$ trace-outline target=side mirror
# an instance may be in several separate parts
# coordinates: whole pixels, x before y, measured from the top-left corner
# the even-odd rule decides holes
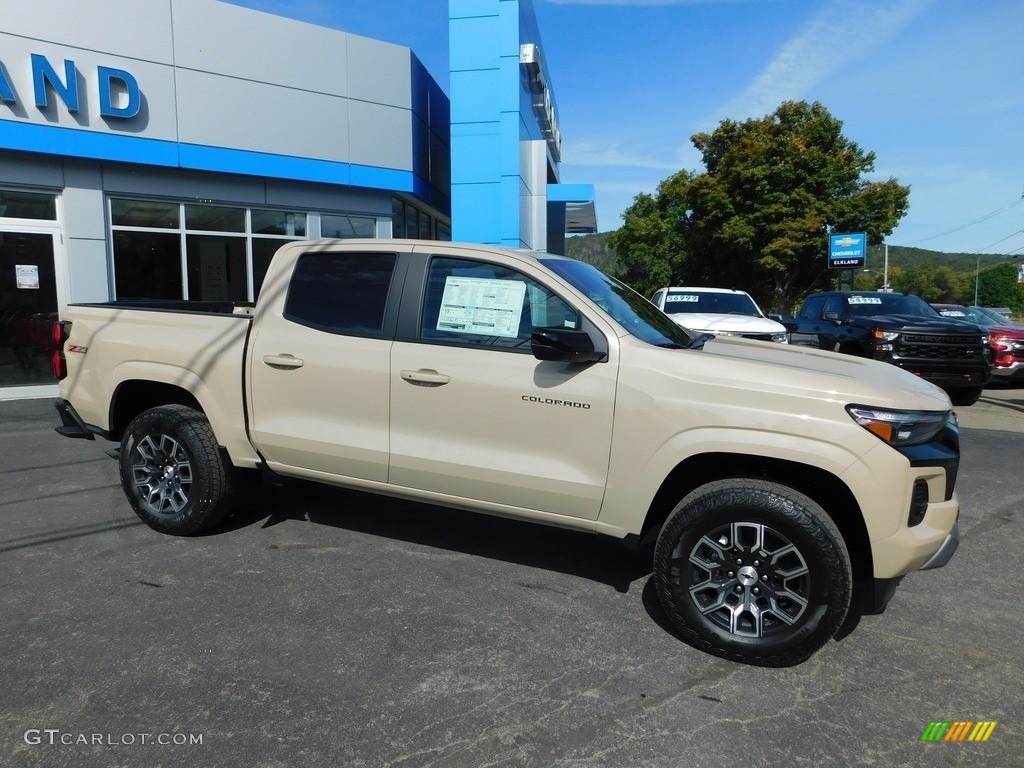
[[[823,313],[823,319],[835,322],[839,322],[840,318],[839,313],[834,311],[827,311]]]
[[[596,350],[590,336],[584,331],[555,328],[542,328],[534,331],[531,337],[531,351],[538,360],[577,363],[597,362],[604,359],[605,354]]]

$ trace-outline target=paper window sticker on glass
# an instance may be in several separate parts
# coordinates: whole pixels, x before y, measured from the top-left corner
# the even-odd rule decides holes
[[[853,296],[848,298],[848,303],[851,305],[857,305],[866,304],[879,305],[883,303],[880,297],[869,297]]]
[[[527,285],[522,281],[487,279],[457,276],[447,276],[444,289],[436,329],[443,332],[466,333],[509,338],[517,338]]]
[[[36,265],[15,265],[16,279],[16,284],[18,289],[40,289],[39,272],[39,267]]]
[[[699,301],[699,297],[697,295],[681,294],[670,294],[666,299],[667,302],[681,302],[694,303]]]

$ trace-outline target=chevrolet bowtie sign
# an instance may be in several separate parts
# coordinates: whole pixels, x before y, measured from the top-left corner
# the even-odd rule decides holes
[[[867,241],[866,233],[846,233],[842,234],[831,234],[829,241],[828,266],[831,269],[848,269],[861,268],[865,265]]]

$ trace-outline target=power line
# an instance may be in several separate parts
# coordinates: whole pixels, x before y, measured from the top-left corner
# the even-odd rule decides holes
[[[1005,237],[979,249],[975,252],[980,253],[987,250],[1020,234],[1024,234],[1024,230],[1020,230],[1013,232]]]
[[[965,224],[947,231],[911,242],[905,247],[911,247],[915,245],[952,234],[992,218],[1020,204],[1024,198],[1024,194],[1021,197],[995,211],[994,211]],[[1018,234],[1017,232],[1012,234]]]

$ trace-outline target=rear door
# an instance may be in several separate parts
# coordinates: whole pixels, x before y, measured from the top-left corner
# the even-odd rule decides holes
[[[530,350],[530,334],[537,327],[580,328],[584,321],[580,313],[536,278],[520,271],[482,260],[436,256],[423,265],[418,295],[403,305],[403,316],[392,352],[391,379],[391,445],[390,484],[522,510],[544,511],[573,518],[597,519],[607,478],[616,382],[616,362],[571,365],[535,359]],[[410,269],[407,293],[417,284]]]
[[[398,253],[385,247],[357,252],[340,252],[313,248],[297,257],[291,270],[280,273],[293,275],[288,283],[264,285],[260,299],[261,309],[250,345],[251,432],[255,443],[271,468],[290,474],[319,477],[324,474],[379,482],[387,481],[390,361],[396,303],[391,292],[405,266]]]
[[[836,324],[832,322],[827,322],[822,319],[826,296],[821,295],[807,297],[795,319],[797,326],[797,330],[790,333],[790,343],[823,349],[819,335],[833,333]]]

